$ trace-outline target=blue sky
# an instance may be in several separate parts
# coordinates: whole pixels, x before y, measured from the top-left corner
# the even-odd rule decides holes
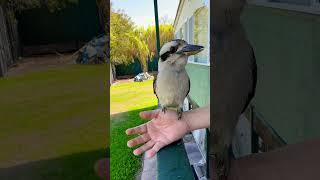
[[[145,27],[149,25],[153,25],[155,20],[154,19],[154,7],[153,0],[111,0],[112,4],[112,7],[117,10],[117,9],[121,9],[125,11],[126,14],[131,17],[133,21],[136,25]],[[163,18],[163,17],[173,23],[177,9],[179,1],[180,0],[158,0],[158,7],[159,19]]]

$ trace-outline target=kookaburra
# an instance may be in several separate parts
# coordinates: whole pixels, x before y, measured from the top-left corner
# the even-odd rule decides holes
[[[255,94],[255,90],[257,81],[257,66],[254,51],[246,36],[246,32],[241,23],[240,16],[246,2],[245,0],[216,0],[212,2],[211,25],[212,23],[211,34],[215,37],[212,38],[214,59],[210,61],[214,62],[213,68],[212,91],[213,101],[211,105],[213,107],[211,113],[212,121],[210,124],[210,145],[209,152],[210,162],[214,169],[211,175],[211,179],[222,180],[227,179],[230,167],[230,160],[232,156],[230,149],[238,120],[240,116],[246,109],[249,105]]]
[[[181,119],[182,113],[183,103],[189,92],[190,88],[190,81],[187,73],[185,67],[187,63],[189,55],[194,55],[198,53],[204,49],[204,46],[194,45],[188,44],[185,40],[175,39],[163,45],[159,53],[160,57],[158,63],[158,74],[153,83],[154,92],[156,95],[161,106],[163,112],[165,113],[167,108],[174,109],[178,112],[178,119]]]

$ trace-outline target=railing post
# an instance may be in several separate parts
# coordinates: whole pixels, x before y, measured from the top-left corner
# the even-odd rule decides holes
[[[157,52],[157,56],[159,59],[160,47],[160,36],[159,27],[158,12],[158,7],[157,0],[154,0],[154,6],[155,20],[156,36],[156,42]]]

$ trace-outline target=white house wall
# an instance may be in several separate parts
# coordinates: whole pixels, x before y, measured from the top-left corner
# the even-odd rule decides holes
[[[178,31],[189,18],[191,18],[195,11],[199,8],[203,6],[207,5],[208,1],[202,0],[181,0],[181,1],[175,23],[174,25],[175,33],[179,32]]]

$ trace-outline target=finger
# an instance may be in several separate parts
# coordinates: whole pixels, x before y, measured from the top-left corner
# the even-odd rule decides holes
[[[146,142],[150,140],[151,139],[149,135],[148,134],[145,134],[141,135],[133,139],[128,141],[127,144],[128,147],[132,147]]]
[[[157,117],[160,111],[161,110],[153,110],[149,111],[146,111],[140,112],[140,117],[144,119],[149,119],[149,120]]]
[[[134,155],[139,155],[152,148],[154,145],[155,144],[154,141],[151,140],[149,141],[145,144],[138,148],[133,151]]]
[[[161,142],[159,142],[155,143],[155,145],[151,148],[153,149],[148,150],[146,153],[147,158],[150,158],[154,156],[161,148],[165,146],[165,144]]]
[[[127,129],[126,132],[127,135],[140,134],[146,133],[147,132],[147,128],[146,124],[142,124],[142,125],[132,128]]]

